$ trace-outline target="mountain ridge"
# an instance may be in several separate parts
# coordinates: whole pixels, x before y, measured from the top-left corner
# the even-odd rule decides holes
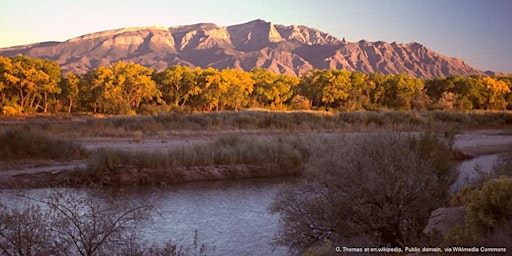
[[[342,69],[372,73],[394,74],[403,73],[416,77],[428,79],[458,75],[466,76],[473,75],[484,75],[485,73],[470,66],[460,59],[446,56],[431,50],[417,42],[403,43],[371,42],[364,40],[356,42],[347,42],[322,31],[302,25],[291,25],[287,26],[258,19],[245,23],[228,26],[220,26],[213,23],[202,23],[171,27],[154,26],[121,28],[86,34],[60,42],[45,42],[4,48],[0,48],[0,55],[9,57],[19,55],[58,61],[64,71],[83,73],[102,65],[107,66],[118,61],[128,61],[138,63],[147,67],[161,70],[174,65],[185,65],[191,67],[237,68],[248,71],[254,68],[264,68],[276,73],[284,73],[292,75],[299,75],[312,69]]]

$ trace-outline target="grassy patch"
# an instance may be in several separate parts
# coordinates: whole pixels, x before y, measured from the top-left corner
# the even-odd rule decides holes
[[[138,169],[152,170],[156,175],[160,171],[195,167],[216,166],[234,166],[245,165],[265,167],[271,165],[277,167],[277,172],[285,172],[301,166],[308,153],[304,142],[298,138],[280,138],[273,140],[267,138],[249,136],[245,137],[230,135],[218,139],[212,142],[183,146],[163,152],[159,151],[150,152],[142,151],[127,151],[111,149],[101,149],[91,153],[88,164],[88,170],[92,177],[93,182],[108,183],[114,173],[125,170]]]
[[[10,128],[0,133],[0,160],[27,159],[44,159],[67,160],[75,159],[84,157],[85,153],[83,149],[79,144],[58,138],[52,138],[42,134],[30,131],[29,129],[17,128]]]
[[[312,131],[356,130],[391,129],[406,131],[415,130],[477,129],[498,128],[502,129],[512,126],[512,112],[504,111],[500,112],[476,111],[470,113],[446,111],[366,111],[344,112],[306,111],[293,111],[289,112],[281,111],[246,110],[244,111],[237,111],[182,113],[174,112],[162,113],[150,116],[117,116],[100,118],[94,117],[83,117],[73,121],[57,119],[42,120],[37,118],[24,120],[26,126],[54,134],[65,134],[73,130],[73,135],[88,136],[123,137],[131,137],[143,135],[163,135],[174,132],[214,132],[230,130]]]

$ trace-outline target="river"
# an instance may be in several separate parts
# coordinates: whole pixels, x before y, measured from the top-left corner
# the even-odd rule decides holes
[[[457,168],[459,175],[457,179],[451,188],[451,192],[455,192],[467,185],[476,182],[481,176],[485,174],[489,174],[495,163],[498,160],[499,154],[492,154],[486,155],[478,156],[472,159],[467,160],[460,163]]]
[[[149,243],[161,243],[171,240],[179,245],[192,248],[194,232],[198,230],[199,243],[205,243],[209,249],[215,248],[212,254],[210,250],[208,255],[287,255],[287,248],[283,247],[274,248],[271,243],[278,226],[279,216],[270,214],[267,209],[280,187],[285,184],[294,181],[289,178],[277,178],[275,179],[254,179],[234,181],[199,182],[178,185],[168,188],[146,188],[112,189],[106,193],[116,194],[117,200],[150,202],[156,209],[152,214],[152,221],[148,221],[142,230],[143,238]],[[18,197],[20,191],[12,190],[2,190],[0,194],[1,201],[9,206],[23,205],[26,199]],[[35,189],[21,192],[26,196],[43,198],[50,193],[51,189]],[[99,200],[106,195],[97,191],[80,189],[72,191],[78,193],[86,193],[93,200]]]
[[[199,182],[177,185],[167,188],[157,188],[141,187],[103,190],[93,189],[64,189],[70,190],[74,193],[85,193],[93,200],[101,201],[105,194],[116,195],[116,199],[128,203],[135,201],[141,201],[148,202],[156,208],[150,221],[145,224],[142,231],[144,240],[148,243],[161,243],[171,240],[179,245],[192,248],[194,232],[198,231],[199,243],[204,243],[210,248],[215,248],[213,255],[287,255],[287,248],[281,247],[274,248],[271,243],[278,227],[279,216],[270,214],[267,209],[273,200],[280,187],[286,184],[297,182],[292,178],[275,178],[273,179],[254,179],[231,181]],[[462,162],[458,168],[460,175],[452,190],[456,190],[469,182],[474,181],[479,174],[473,170],[478,166],[485,172],[489,171],[493,163],[497,159],[497,155],[486,155]],[[12,190],[2,190],[0,194],[0,200],[10,206],[22,205],[25,199],[18,197],[20,191]],[[21,191],[22,194],[37,198],[44,198],[52,189],[33,189]]]

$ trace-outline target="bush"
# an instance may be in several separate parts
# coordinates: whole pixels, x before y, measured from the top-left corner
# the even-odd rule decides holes
[[[51,237],[47,235],[50,229],[49,224],[47,221],[48,213],[43,212],[40,206],[34,205],[27,206],[23,209],[10,209],[0,203],[0,254],[5,255],[56,255],[59,251],[57,248],[53,248],[49,243]]]
[[[286,188],[279,193],[270,208],[271,212],[281,214],[282,224],[275,240],[276,244],[287,246],[296,254],[303,253],[309,248],[319,248],[327,240],[337,245],[350,246],[405,246],[418,243],[423,237],[422,231],[426,224],[432,211],[446,203],[449,195],[448,190],[454,179],[450,148],[434,135],[426,134],[419,136],[406,136],[391,132],[368,135],[357,135],[320,142],[313,151],[309,162],[306,166],[306,176],[300,185]]]
[[[29,130],[20,128],[9,128],[0,134],[0,159],[15,159],[32,158],[55,159],[62,159],[67,160],[84,157],[85,152],[79,144],[57,138],[51,138],[47,136],[33,132]]]
[[[509,228],[512,224],[512,177],[503,177],[499,179],[492,179],[485,182],[481,187],[471,186],[464,189],[454,196],[452,200],[452,205],[466,207],[465,226],[453,230],[447,237],[446,242],[473,246],[476,244],[489,246],[487,242],[500,240],[502,244],[498,245],[512,247],[512,232]]]

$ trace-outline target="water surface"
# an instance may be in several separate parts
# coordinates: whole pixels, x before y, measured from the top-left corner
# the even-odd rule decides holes
[[[91,199],[101,201],[106,194],[116,194],[116,199],[128,204],[136,201],[149,202],[158,210],[151,212],[152,220],[143,225],[142,234],[143,238],[148,244],[155,243],[162,243],[170,240],[186,247],[192,247],[194,232],[198,231],[199,243],[204,243],[209,248],[215,248],[214,254],[209,251],[208,255],[287,255],[287,249],[283,247],[274,248],[271,243],[278,226],[279,216],[268,213],[267,209],[280,187],[285,184],[290,182],[291,178],[279,178],[277,179],[254,179],[233,181],[200,182],[178,185],[168,188],[131,188],[102,190],[86,189],[64,189],[69,192],[80,194],[86,193]],[[1,201],[11,206],[22,205],[28,200],[17,196],[19,192],[14,190],[5,190],[0,193]],[[22,192],[26,195],[36,198],[43,198],[50,193],[51,189],[35,189]]]

